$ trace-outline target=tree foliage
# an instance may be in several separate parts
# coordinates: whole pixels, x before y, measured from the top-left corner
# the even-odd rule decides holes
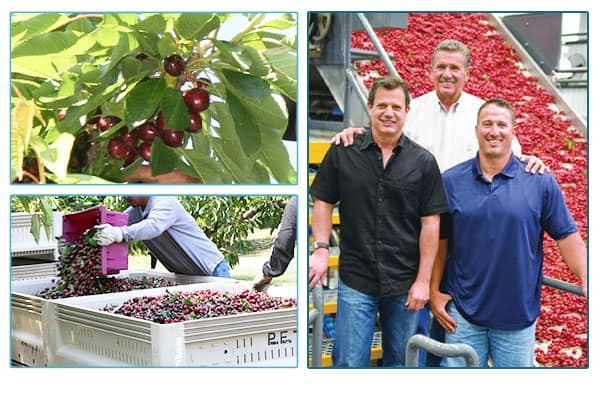
[[[184,146],[173,148],[158,140],[152,141],[150,167],[153,177],[175,171],[205,183],[294,183],[297,177],[281,139],[287,125],[288,115],[283,96],[296,100],[296,21],[294,15],[197,13],[171,14],[118,14],[12,13],[11,18],[11,177],[14,182],[96,183],[123,182],[146,161],[139,158],[124,161],[109,157],[107,143],[127,131],[132,132],[146,122],[156,122],[161,111],[165,128],[184,132]],[[181,93],[200,86],[210,94],[210,106],[200,113],[202,127],[198,133],[189,132],[190,115]],[[177,77],[164,72],[163,60],[174,53],[185,59],[184,70]],[[223,38],[231,28],[232,20],[244,19],[246,26],[231,38]],[[99,118],[116,117],[114,124],[106,129],[99,129]]]

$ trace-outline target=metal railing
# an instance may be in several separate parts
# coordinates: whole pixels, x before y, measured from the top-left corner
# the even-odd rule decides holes
[[[313,308],[309,314],[309,324],[312,328],[312,367],[321,367],[321,356],[323,341],[323,335],[324,315],[323,310],[324,306],[323,297],[323,289],[320,281],[312,290],[313,302]]]
[[[469,345],[461,343],[459,344],[451,344],[443,343],[421,334],[416,334],[411,337],[407,343],[405,365],[407,367],[419,367],[419,354],[418,350],[422,349],[439,357],[445,358],[452,357],[461,357],[465,359],[466,367],[478,367],[479,361],[476,351]]]

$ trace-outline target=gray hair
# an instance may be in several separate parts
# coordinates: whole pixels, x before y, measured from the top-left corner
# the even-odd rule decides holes
[[[457,40],[451,39],[447,39],[449,40],[444,40],[438,43],[434,49],[431,61],[433,67],[437,53],[441,51],[456,52],[460,52],[465,58],[466,63],[465,68],[468,68],[470,64],[470,51],[466,45],[461,42]]]

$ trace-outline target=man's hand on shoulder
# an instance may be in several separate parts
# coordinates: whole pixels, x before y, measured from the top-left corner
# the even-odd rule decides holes
[[[347,127],[343,131],[339,132],[331,139],[330,143],[338,145],[342,145],[345,147],[351,146],[354,142],[354,135],[361,135],[366,132],[365,128],[359,128]]]
[[[523,162],[527,163],[525,171],[534,174],[538,173],[543,175],[546,171],[550,172],[550,169],[544,164],[542,160],[532,155],[522,155],[518,158]]]

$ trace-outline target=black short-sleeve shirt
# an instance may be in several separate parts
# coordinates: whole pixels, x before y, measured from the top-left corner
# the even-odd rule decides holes
[[[403,134],[384,170],[380,147],[374,143],[370,130],[363,135],[355,137],[355,142],[351,147],[335,146],[330,148],[318,170],[310,190],[311,195],[315,198],[331,204],[339,203],[341,230],[339,274],[345,284],[364,293],[381,296],[392,296],[406,294],[417,277],[419,261],[419,237],[421,229],[421,217],[447,212],[447,203],[440,172],[433,155]]]

